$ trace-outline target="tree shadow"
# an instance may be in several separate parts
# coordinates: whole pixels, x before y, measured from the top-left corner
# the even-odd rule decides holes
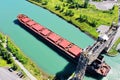
[[[65,66],[67,67],[63,67],[65,68],[61,71],[57,73],[56,74],[56,75],[53,80],[67,80],[72,74],[76,69],[77,64],[71,63],[69,63]]]

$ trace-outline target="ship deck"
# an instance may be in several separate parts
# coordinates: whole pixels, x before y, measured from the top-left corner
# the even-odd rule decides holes
[[[18,20],[24,25],[31,30],[36,33],[40,36],[54,45],[63,51],[68,55],[73,58],[78,58],[82,52],[82,49],[73,43],[72,43],[67,40],[63,38],[57,34],[53,32],[47,28],[44,27],[38,23],[31,19],[27,16],[23,14],[21,14],[17,16]]]

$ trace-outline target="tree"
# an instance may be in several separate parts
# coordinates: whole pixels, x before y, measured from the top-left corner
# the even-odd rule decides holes
[[[2,57],[2,58],[6,60],[7,58],[8,56],[9,58],[7,50],[4,48],[3,47],[1,51]]]
[[[96,27],[97,23],[95,20],[93,20],[90,25],[93,27]]]
[[[76,19],[80,22],[84,22],[87,21],[87,16],[85,15],[81,15],[80,13],[80,17]]]
[[[13,63],[13,61],[11,57],[7,59],[7,63],[9,64]]]
[[[88,6],[88,4],[89,0],[85,0],[84,2],[84,6],[82,7],[87,8]]]
[[[64,8],[63,8],[59,11],[62,12],[64,11]]]
[[[75,3],[75,7],[77,10],[80,6],[80,4],[79,3]]]
[[[0,56],[4,55],[2,53],[2,52],[4,49],[3,45],[0,43]]]
[[[11,57],[9,53],[7,52],[3,53],[3,57],[2,55],[3,59],[7,60]]]
[[[75,13],[71,10],[66,10],[65,15],[66,16],[73,16],[74,14]]]
[[[69,7],[69,8],[73,9],[71,8],[75,8],[75,5],[74,4],[70,4]]]
[[[67,3],[74,3],[74,0],[67,0]]]
[[[42,1],[42,5],[47,5],[48,3],[48,1],[46,0],[44,1]]]
[[[12,67],[13,70],[17,70],[18,68],[18,66],[14,63]]]
[[[60,10],[61,9],[60,5],[56,5],[55,8],[55,10]]]

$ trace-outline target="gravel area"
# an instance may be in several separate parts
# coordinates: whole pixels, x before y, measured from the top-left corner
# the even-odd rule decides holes
[[[0,80],[24,80],[20,78],[18,78],[20,77],[13,72],[11,72],[6,68],[0,67]]]
[[[96,30],[98,32],[101,34],[102,34],[109,30],[109,26],[103,25],[99,26]]]
[[[113,8],[114,4],[118,3],[115,1],[108,1],[96,2],[90,1],[90,4],[94,4],[95,5],[97,9],[104,10],[108,10]]]

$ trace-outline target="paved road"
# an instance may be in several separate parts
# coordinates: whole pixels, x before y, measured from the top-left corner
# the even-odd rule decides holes
[[[8,69],[1,67],[0,68],[0,80],[23,80],[19,78],[14,72],[10,72]]]

